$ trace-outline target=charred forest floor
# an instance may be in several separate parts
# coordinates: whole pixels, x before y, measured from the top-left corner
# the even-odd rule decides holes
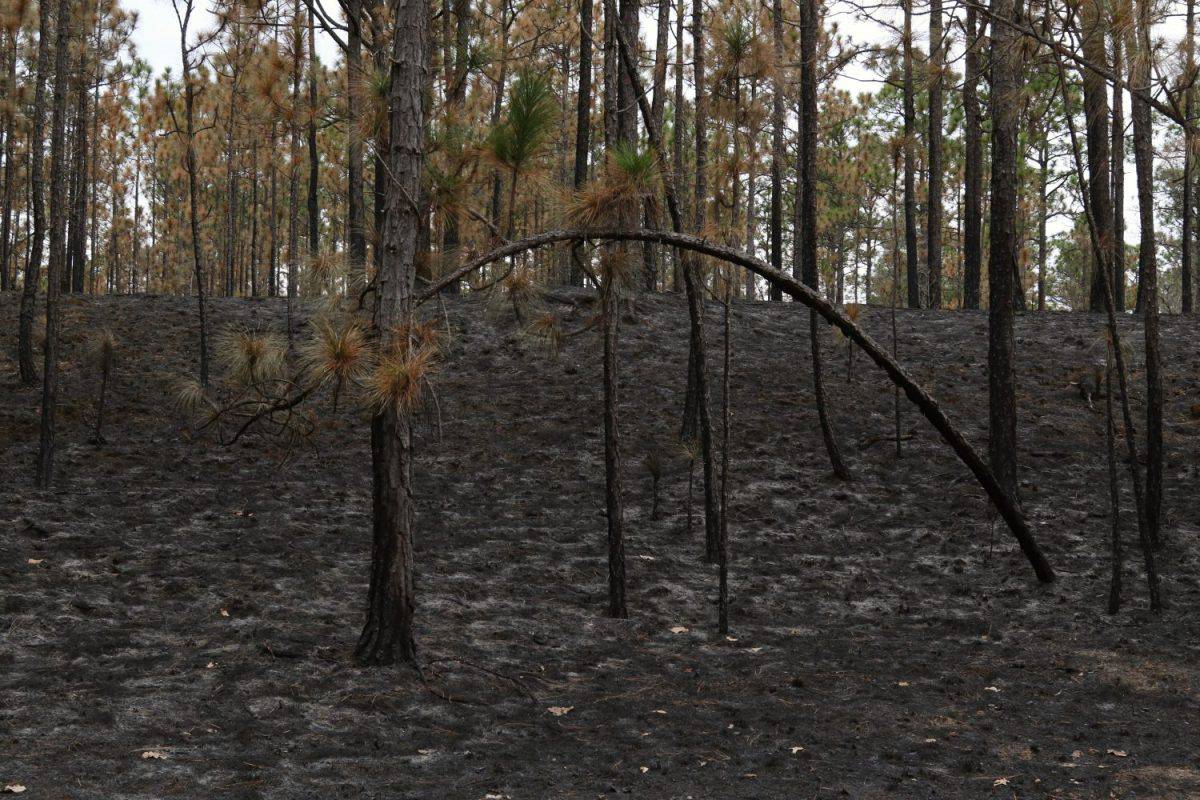
[[[832,417],[856,480],[844,484],[830,475],[812,402],[806,311],[794,304],[735,304],[733,315],[730,638],[716,635],[716,568],[704,564],[698,470],[694,531],[688,536],[688,465],[677,442],[687,344],[685,304],[675,296],[643,297],[621,322],[621,388],[630,620],[605,619],[606,560],[599,339],[594,332],[572,337],[555,358],[526,340],[502,308],[475,296],[425,309],[451,330],[433,405],[418,421],[416,474],[419,643],[427,686],[408,668],[360,669],[348,658],[362,623],[370,539],[369,430],[363,411],[319,399],[314,440],[298,449],[255,435],[230,448],[192,435],[170,406],[176,380],[195,371],[193,300],[146,296],[65,300],[58,478],[50,491],[32,489],[40,394],[16,380],[16,295],[0,298],[0,785],[23,784],[28,798],[741,798],[1200,798],[1200,505],[1196,504],[1200,338],[1193,319],[1163,317],[1167,445],[1162,614],[1149,613],[1129,490],[1124,494],[1125,608],[1106,615],[1110,538],[1103,418],[1068,384],[1102,352],[1102,318],[1078,313],[1023,314],[1017,321],[1022,502],[1059,579],[1041,587],[975,482],[914,409],[903,404],[901,459],[894,455],[891,384],[858,352],[848,378],[846,344],[822,325]],[[986,447],[985,313],[899,311],[899,358],[983,453]],[[119,340],[102,446],[89,442],[98,380],[84,353],[102,325]],[[213,326],[283,327],[283,300],[213,300]],[[860,319],[877,341],[890,341],[890,311],[869,308]],[[645,458],[653,451],[665,466],[657,520]],[[708,328],[715,386],[719,387],[720,314],[710,306]],[[1136,372],[1136,407],[1143,421],[1144,374]],[[1123,329],[1139,350],[1138,324],[1126,318]]]

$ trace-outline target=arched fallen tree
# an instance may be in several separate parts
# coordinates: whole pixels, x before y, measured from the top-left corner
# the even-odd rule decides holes
[[[484,266],[522,252],[566,241],[596,240],[649,242],[691,251],[740,266],[760,276],[817,313],[861,348],[907,396],[972,473],[1007,524],[1033,568],[1039,582],[1051,582],[1054,577],[1053,570],[1039,548],[1018,506],[1003,489],[990,469],[975,450],[941,410],[936,401],[860,328],[816,291],[753,256],[689,235],[667,231],[643,229],[564,229],[547,232],[505,244],[464,264],[425,289],[415,298],[418,305],[436,296],[441,290]]]

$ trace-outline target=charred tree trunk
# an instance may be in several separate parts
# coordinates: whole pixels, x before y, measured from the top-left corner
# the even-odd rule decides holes
[[[904,146],[904,200],[907,294],[908,308],[921,308],[918,264],[917,223],[915,176],[916,172],[916,146],[915,93],[913,75],[912,0],[903,0],[903,75],[902,79]]]
[[[70,0],[58,0],[55,69],[51,130],[51,164],[49,262],[47,276],[46,318],[39,446],[36,480],[38,486],[47,487],[53,478],[58,376],[58,346],[60,277],[64,268],[66,252],[65,166],[65,139],[68,68],[67,64],[71,35]]]
[[[943,106],[942,97],[944,61],[942,41],[943,37],[942,0],[931,0],[929,32],[930,42],[929,68],[928,159],[928,198],[926,239],[927,243],[927,267],[929,286],[929,308],[942,308],[942,216],[943,168],[942,145]]]
[[[317,58],[313,3],[308,2],[308,28],[309,40],[308,63],[308,118],[306,128],[308,163],[308,193],[307,202],[308,224],[308,250],[310,258],[316,258],[320,251],[319,182],[319,162],[316,120],[319,112],[317,90]]]
[[[199,372],[201,385],[207,386],[209,381],[209,370],[205,273],[202,252],[199,222],[197,161],[195,143],[195,103],[196,87],[192,77],[192,52],[187,43],[188,24],[192,8],[189,2],[187,13],[181,25],[181,52],[184,87],[185,121],[185,166],[188,182],[188,216],[193,264],[197,293],[199,328]]]
[[[12,219],[13,206],[15,201],[13,187],[15,177],[14,162],[15,110],[11,104],[6,107],[4,118],[4,172],[3,176],[4,186],[3,195],[0,201],[0,291],[8,291],[15,282],[15,271],[10,272],[10,265],[13,248]],[[10,92],[15,89],[19,31],[15,30],[9,34],[9,51],[7,65],[6,86]]]
[[[1111,142],[1112,228],[1110,265],[1111,279],[1111,290],[1116,312],[1124,312],[1126,301],[1125,272],[1125,222],[1124,218],[1125,202],[1124,177],[1125,171],[1125,125],[1123,105],[1123,91],[1113,91]],[[1115,74],[1120,75],[1124,70],[1123,46],[1120,35],[1114,35],[1112,39],[1113,67]]]
[[[578,91],[576,118],[576,136],[574,154],[573,186],[577,192],[586,184],[588,175],[588,163],[591,141],[592,73],[592,0],[580,0],[580,37]],[[578,286],[584,283],[583,253],[580,245],[577,241],[571,245],[571,269],[569,283]]]
[[[1017,437],[1014,367],[1015,347],[1013,332],[1013,287],[1019,242],[1016,224],[1018,193],[1018,134],[1022,61],[1019,36],[1005,22],[1016,21],[1014,0],[991,0],[992,14],[999,24],[993,24],[991,49],[992,185],[988,274],[989,282],[989,339],[988,362],[989,396],[989,453],[992,470],[1005,492],[1016,502],[1018,498],[1016,449]]]
[[[389,179],[378,269],[375,321],[381,348],[407,350],[412,310],[412,296],[421,212],[410,200],[418,196],[424,162],[425,125],[423,99],[428,14],[425,3],[414,0],[391,0],[390,7],[394,28],[391,58],[389,101],[391,134],[387,154]],[[355,650],[355,658],[364,665],[386,665],[398,660],[415,663],[413,559],[413,499],[411,485],[411,426],[406,410],[388,403],[376,409],[372,421],[373,546],[366,621]]]
[[[20,305],[18,359],[22,385],[33,386],[37,380],[33,351],[32,332],[37,292],[39,287],[45,230],[44,144],[45,136],[45,92],[47,76],[50,70],[50,34],[51,6],[49,2],[39,3],[39,30],[30,149],[30,188],[33,223],[30,239],[29,258],[24,271],[24,281]]]
[[[628,617],[626,602],[620,439],[619,435],[617,349],[619,314],[617,299],[617,266],[611,262],[604,264],[601,290],[603,337],[604,448],[606,487],[605,496],[606,506],[608,552],[608,616],[616,618]],[[605,259],[622,258],[616,251],[604,254]]]
[[[1083,95],[1086,120],[1086,135],[1091,203],[1096,223],[1100,249],[1105,250],[1111,248],[1113,240],[1109,166],[1109,112],[1106,83],[1103,77],[1090,70],[1083,70]],[[1106,20],[1099,0],[1082,0],[1080,14],[1084,59],[1105,69],[1108,63],[1105,43]],[[1103,290],[1097,282],[1103,273],[1101,263],[1102,253],[1094,253],[1090,298],[1091,311],[1104,310]],[[1116,269],[1121,270],[1121,262],[1117,262]],[[998,31],[994,25],[993,36]]]
[[[350,101],[347,105],[347,187],[347,242],[351,274],[360,275],[365,274],[366,254],[366,230],[364,201],[363,146],[359,120],[359,104],[362,98],[360,89],[365,77],[362,59],[362,32],[363,0],[348,0],[346,7],[347,13],[347,52],[346,56],[347,92]]]
[[[963,309],[978,309],[980,304],[982,260],[982,128],[978,92],[980,76],[980,44],[986,24],[980,20],[974,5],[968,4],[966,14],[966,27],[967,47],[963,95],[965,152],[964,157],[963,241]]]
[[[1194,207],[1194,168],[1196,137],[1193,131],[1185,129],[1181,197],[1182,224],[1181,229],[1181,309],[1184,314],[1192,314],[1194,298],[1193,277],[1195,250],[1193,239]],[[1187,82],[1184,97],[1184,116],[1192,120],[1194,109],[1196,71],[1195,56],[1195,0],[1187,0],[1185,23],[1185,78]]]
[[[775,72],[773,77],[771,125],[772,129],[770,214],[769,223],[769,254],[772,267],[782,271],[783,256],[782,229],[782,178],[784,151],[785,101],[783,69],[784,57],[782,0],[772,0],[772,41]],[[769,291],[769,299],[777,302],[782,300],[782,290],[772,285]]]
[[[801,145],[802,221],[804,230],[802,271],[805,284],[819,292],[819,281],[817,251],[817,225],[815,183],[818,121],[817,98],[817,68],[818,0],[801,0],[800,76],[804,124]],[[850,480],[852,476],[842,457],[828,412],[822,375],[822,361],[817,314],[810,308],[809,317],[809,333],[814,393],[822,435],[832,470],[839,479]]]
[[[1163,428],[1162,423],[1163,393],[1159,347],[1159,320],[1153,184],[1153,138],[1151,106],[1135,92],[1132,96],[1133,133],[1140,229],[1138,298],[1144,323],[1147,394],[1147,464],[1145,506],[1147,535],[1152,547],[1160,546],[1160,526],[1163,468]],[[1151,10],[1149,0],[1136,0],[1135,47],[1129,47],[1130,81],[1134,87],[1151,87]]]

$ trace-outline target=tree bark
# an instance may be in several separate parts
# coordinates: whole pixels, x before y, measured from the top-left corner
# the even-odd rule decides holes
[[[964,112],[964,158],[963,243],[963,309],[978,309],[980,304],[982,260],[982,128],[978,92],[980,76],[980,42],[986,25],[979,19],[975,6],[969,3],[966,13],[967,48],[962,100]]]
[[[1153,183],[1153,134],[1151,108],[1145,100],[1135,94],[1132,99],[1134,150],[1140,226],[1139,263],[1139,298],[1144,324],[1147,394],[1147,465],[1145,506],[1147,535],[1152,546],[1159,547],[1160,516],[1162,495],[1163,461],[1163,428],[1162,423],[1163,393],[1159,347],[1159,319]],[[1130,81],[1132,86],[1147,87],[1151,85],[1151,46],[1150,33],[1152,13],[1149,0],[1136,0],[1136,23],[1132,35],[1136,36],[1136,47],[1129,47]]]
[[[1083,70],[1083,87],[1089,179],[1091,202],[1101,249],[1111,248],[1113,240],[1109,166],[1109,111],[1105,79],[1091,70]],[[1106,19],[1101,6],[1101,0],[1082,0],[1080,14],[1083,57],[1092,63],[1106,67],[1108,62],[1105,44]],[[1103,274],[1101,265],[1102,253],[1093,253],[1093,270],[1090,294],[1090,310],[1099,311],[1104,309],[1103,291],[1097,282]],[[1121,269],[1122,261],[1115,264],[1117,271]],[[993,26],[994,36],[999,26]]]
[[[193,9],[189,0],[186,14],[180,27],[181,58],[184,87],[185,117],[185,165],[188,181],[188,218],[191,240],[192,256],[197,293],[199,328],[199,371],[201,384],[207,387],[209,380],[209,370],[205,274],[199,224],[197,164],[195,142],[195,86],[192,76],[191,52],[187,43],[188,23]]]
[[[308,73],[307,77],[309,109],[306,129],[309,173],[307,205],[308,219],[308,250],[310,258],[315,258],[320,251],[319,194],[319,162],[316,120],[318,115],[316,35],[315,29],[313,3],[308,2],[308,32],[309,36]]]
[[[12,105],[7,105],[4,117],[4,147],[3,151],[4,163],[4,187],[2,200],[0,200],[0,291],[8,291],[15,281],[15,272],[9,272],[13,246],[12,235],[12,215],[14,200],[13,182],[15,177],[14,164],[15,111]],[[19,30],[13,30],[9,36],[9,49],[7,65],[6,86],[11,91],[15,89],[16,81],[16,66],[18,55]]]
[[[782,250],[782,178],[784,151],[785,108],[783,23],[782,0],[772,0],[772,42],[775,72],[773,76],[771,125],[772,131],[771,164],[771,184],[769,230],[770,263],[776,270],[782,270],[783,257]],[[769,291],[769,299],[777,302],[782,300],[782,291],[773,285]]]
[[[989,285],[989,340],[988,363],[989,393],[989,453],[992,470],[1007,495],[1017,502],[1017,434],[1014,367],[1015,347],[1013,332],[1013,286],[1019,242],[1016,227],[1018,195],[1018,134],[1022,61],[1019,38],[1009,26],[993,25],[991,51],[992,185],[988,271]],[[992,0],[992,14],[998,20],[1016,20],[1014,0]]]
[[[59,0],[57,17],[55,68],[51,130],[51,164],[49,262],[47,274],[46,318],[39,446],[36,480],[38,487],[49,486],[53,476],[58,378],[58,348],[60,276],[64,267],[66,254],[65,163],[65,140],[68,67],[71,33],[70,0]]]
[[[805,284],[819,293],[815,180],[818,123],[817,92],[817,65],[818,7],[817,0],[800,0],[801,18],[800,69],[804,126],[801,144],[802,221],[804,230],[802,271]],[[822,375],[822,362],[817,313],[810,308],[809,317],[809,334],[814,392],[822,436],[833,473],[841,480],[850,480],[852,476],[842,457],[828,412]]]
[[[1196,138],[1194,131],[1186,128],[1183,132],[1184,140],[1183,169],[1181,195],[1181,212],[1182,216],[1181,237],[1182,254],[1181,259],[1181,309],[1184,314],[1192,314],[1194,299],[1193,277],[1195,253],[1193,228],[1195,211],[1194,204],[1194,169]],[[1184,114],[1190,120],[1194,114],[1196,73],[1195,50],[1195,0],[1187,0],[1185,23],[1185,73],[1186,87],[1184,95]]]
[[[411,336],[412,295],[421,213],[410,199],[418,196],[424,164],[425,125],[423,99],[428,16],[425,2],[418,0],[391,0],[390,8],[394,29],[391,57],[389,106],[390,126],[386,202],[376,297],[375,322],[380,348],[406,348],[409,344],[398,338]],[[366,621],[355,650],[355,658],[364,665],[386,665],[398,660],[415,663],[413,559],[413,500],[411,482],[411,424],[406,412],[390,404],[376,409],[372,421],[373,546]]]
[[[913,73],[912,0],[903,0],[903,74],[902,78],[904,147],[904,206],[907,284],[907,299],[909,308],[921,308],[918,262],[916,195],[915,181],[916,165],[915,95]]]
[[[601,290],[603,335],[603,359],[604,446],[606,489],[605,490],[608,554],[608,616],[616,618],[626,618],[628,614],[626,603],[621,464],[618,405],[617,345],[619,312],[617,301],[616,272],[613,264],[604,266]],[[621,258],[618,252],[608,252],[602,258]]]
[[[943,168],[942,145],[943,106],[942,97],[944,61],[942,42],[943,35],[942,0],[931,0],[929,32],[930,42],[929,69],[928,157],[927,260],[927,268],[929,284],[929,308],[942,308],[942,216]]]
[[[1125,170],[1125,125],[1123,105],[1123,91],[1113,91],[1111,141],[1111,171],[1112,225],[1110,270],[1112,293],[1116,311],[1124,313],[1126,302],[1125,271],[1125,222],[1124,218],[1125,204],[1124,178]],[[1124,70],[1123,46],[1120,35],[1113,35],[1112,40],[1113,68],[1119,72]]]
[[[573,188],[578,192],[586,184],[588,176],[588,164],[591,141],[592,75],[592,0],[580,0],[580,34],[579,67],[576,119],[576,135],[574,156]],[[571,250],[571,270],[569,284],[578,286],[584,283],[583,253],[578,243],[573,243]]]
[[[33,386],[37,380],[33,354],[32,329],[39,286],[45,231],[44,145],[45,137],[45,93],[47,76],[50,70],[50,32],[51,6],[49,2],[39,3],[39,27],[30,151],[30,190],[33,222],[28,260],[24,272],[24,280],[19,315],[19,333],[18,358],[22,385]]]

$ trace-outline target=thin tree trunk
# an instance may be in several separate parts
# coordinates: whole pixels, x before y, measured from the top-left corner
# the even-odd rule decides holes
[[[1131,408],[1126,369],[1116,317],[1107,252],[1100,242],[1098,226],[1090,198],[1090,191],[1080,191],[1093,252],[1100,254],[1100,286],[1104,303],[1109,336],[1117,374],[1125,433],[1126,449],[1138,522],[1139,540],[1145,562],[1151,610],[1159,610],[1161,606],[1153,547],[1148,537],[1143,489],[1136,440],[1136,430]],[[1076,179],[1079,185],[1086,187],[1086,179],[1067,86],[1061,53],[1056,53],[1060,95],[1066,112],[1063,117],[1066,122],[1072,146],[1071,151],[1074,162]]]
[[[199,223],[197,162],[195,144],[195,84],[192,77],[191,54],[187,43],[188,23],[192,8],[189,2],[188,12],[181,26],[180,36],[185,108],[185,165],[188,181],[188,196],[189,202],[188,217],[191,240],[192,256],[197,293],[199,328],[199,371],[201,384],[207,387],[209,379],[205,274],[201,246]]]
[[[53,478],[58,380],[58,353],[60,276],[64,267],[66,254],[65,163],[65,141],[68,62],[72,26],[69,0],[59,0],[57,16],[55,70],[51,130],[51,161],[49,262],[47,276],[46,318],[39,446],[36,480],[38,486],[47,487]]]
[[[1116,311],[1124,312],[1126,303],[1125,268],[1125,192],[1124,187],[1125,165],[1125,125],[1123,105],[1124,91],[1118,90],[1113,92],[1111,142],[1112,227],[1111,246],[1111,289]],[[1113,65],[1116,74],[1121,75],[1124,70],[1123,46],[1120,35],[1114,35],[1112,39]]]
[[[1109,614],[1116,614],[1119,610],[1121,599],[1121,589],[1123,566],[1123,554],[1120,530],[1120,488],[1116,463],[1114,418],[1113,413],[1112,368],[1112,344],[1110,340],[1106,346],[1105,383],[1106,450],[1110,496],[1111,536],[1111,569],[1110,590],[1107,609]]]
[[[801,0],[801,34],[800,55],[801,93],[805,123],[801,145],[802,158],[800,179],[803,186],[802,197],[802,215],[805,232],[803,243],[803,271],[805,284],[814,290],[819,290],[819,280],[817,254],[817,226],[815,184],[818,121],[817,96],[817,41],[819,26],[817,0]],[[852,476],[842,457],[828,413],[822,376],[822,363],[818,322],[816,313],[810,309],[809,318],[809,333],[814,393],[822,435],[832,470],[839,479],[850,480]]]
[[[1192,314],[1194,298],[1193,277],[1195,251],[1193,241],[1194,201],[1194,166],[1196,138],[1193,130],[1185,129],[1181,199],[1182,226],[1181,231],[1181,310],[1183,314]],[[1194,112],[1196,69],[1195,56],[1195,0],[1186,0],[1185,41],[1185,74],[1184,115],[1191,120]]]
[[[1139,297],[1144,323],[1147,394],[1147,462],[1145,508],[1148,539],[1153,547],[1160,546],[1160,527],[1163,469],[1163,428],[1162,424],[1163,394],[1159,345],[1159,320],[1153,182],[1153,134],[1151,108],[1138,94],[1133,94],[1131,109],[1134,133],[1134,149],[1140,226],[1139,263]],[[1129,47],[1130,83],[1136,87],[1151,87],[1151,8],[1148,0],[1136,0],[1136,24],[1131,36],[1136,36],[1136,47]]]
[[[689,314],[689,351],[688,398],[694,397],[695,428],[689,438],[687,427],[688,418],[686,412],[683,440],[690,447],[695,441],[697,427],[703,464],[705,491],[706,560],[711,563],[718,559],[719,515],[710,410],[710,402],[703,318],[702,290],[694,253],[684,252],[683,270]],[[664,192],[674,232],[680,234],[683,228],[677,185],[665,168],[666,161],[660,130],[653,123],[651,111],[642,92],[634,63],[628,52],[630,48],[623,33],[618,33],[625,70],[635,88],[638,105],[647,124],[647,134],[663,175],[669,177],[664,182]]]
[[[921,308],[918,266],[918,256],[915,183],[916,165],[915,94],[913,72],[912,0],[903,0],[903,88],[904,170],[904,196],[907,290],[908,308]]]
[[[1109,167],[1109,111],[1105,79],[1090,70],[1082,70],[1084,107],[1087,124],[1086,134],[1091,202],[1101,249],[1106,250],[1112,246],[1113,238]],[[1108,62],[1105,45],[1106,20],[1099,0],[1082,0],[1080,14],[1083,57],[1091,63],[1105,68]],[[1090,307],[1093,312],[1104,309],[1103,292],[1097,281],[1102,273],[1100,253],[1093,253],[1093,271],[1090,295]]]
[[[317,58],[313,3],[308,2],[308,28],[309,40],[308,63],[308,98],[309,104],[307,126],[308,176],[308,194],[307,201],[308,223],[308,251],[310,258],[316,258],[320,252],[319,202],[319,164],[316,119],[319,112],[317,88]]]
[[[966,27],[967,47],[963,95],[965,152],[964,157],[963,246],[963,309],[978,309],[980,304],[982,256],[982,130],[978,91],[980,75],[980,43],[985,26],[979,19],[975,6],[969,3],[966,13]]]
[[[13,246],[12,235],[12,215],[14,200],[13,184],[15,176],[14,163],[15,111],[11,104],[6,106],[3,134],[4,138],[4,188],[2,200],[0,200],[0,291],[7,291],[15,282],[15,272],[9,272]],[[18,53],[19,30],[10,31],[6,87],[16,87],[16,65]]]
[[[619,435],[617,355],[619,313],[614,265],[605,265],[601,291],[603,326],[603,380],[605,449],[606,505],[608,553],[608,616],[625,619],[628,615],[626,603],[620,440]],[[606,258],[620,258],[619,253],[605,253]]]
[[[1037,250],[1038,267],[1037,278],[1037,310],[1044,313],[1046,304],[1046,284],[1048,249],[1047,227],[1049,210],[1048,205],[1048,189],[1050,157],[1048,139],[1048,132],[1045,132],[1039,141],[1038,163],[1039,167],[1038,176],[1039,192]]]
[[[252,195],[251,200],[251,235],[248,267],[251,297],[258,297],[259,289],[257,278],[258,270],[259,209],[258,162],[258,136],[252,138],[251,153],[250,178]]]
[[[347,108],[347,236],[350,274],[361,275],[365,273],[366,255],[366,239],[364,198],[363,147],[359,122],[360,104],[363,100],[360,88],[365,78],[362,60],[362,30],[363,0],[348,0],[346,7],[348,25],[346,63],[347,95],[350,99]]]
[[[930,42],[929,71],[928,154],[927,263],[929,286],[929,308],[942,308],[942,208],[943,174],[942,142],[943,108],[942,96],[944,60],[942,42],[943,35],[942,0],[931,0],[929,32]]]
[[[772,133],[771,160],[771,185],[769,231],[769,256],[772,267],[782,271],[782,176],[784,151],[785,103],[783,23],[782,0],[772,0],[772,44],[775,71],[773,76],[771,125]],[[782,300],[782,291],[773,285],[768,292],[770,300],[778,302]]]
[[[39,4],[39,31],[30,150],[30,189],[33,223],[28,260],[24,272],[24,280],[19,315],[19,335],[18,358],[22,385],[33,386],[37,380],[33,354],[32,329],[39,286],[45,231],[44,143],[45,139],[45,93],[47,77],[50,70],[50,31],[51,7],[48,1]]]
[[[573,188],[578,192],[586,184],[588,175],[588,160],[591,143],[592,71],[592,0],[580,0],[579,22],[580,26],[579,67],[576,119],[576,134],[574,154]],[[569,283],[574,286],[583,285],[585,272],[582,262],[583,256],[581,243],[576,242],[571,245],[571,269]]]

